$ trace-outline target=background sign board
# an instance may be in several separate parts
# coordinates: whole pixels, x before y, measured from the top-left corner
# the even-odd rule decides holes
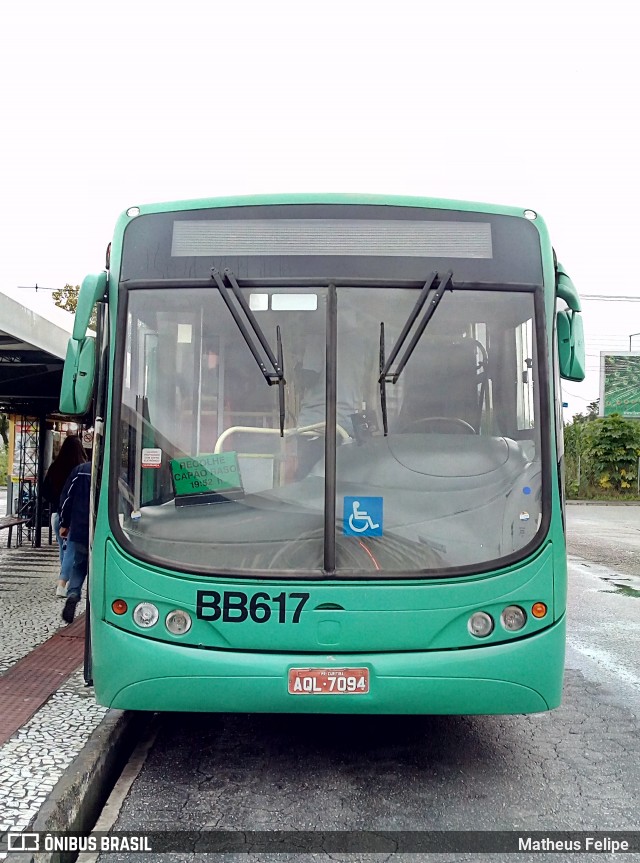
[[[630,418],[640,418],[640,351],[615,353],[601,352],[600,373],[600,416],[609,416],[615,413]]]

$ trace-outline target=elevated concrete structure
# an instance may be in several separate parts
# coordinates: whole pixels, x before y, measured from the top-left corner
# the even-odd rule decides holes
[[[57,412],[64,359],[72,326],[72,316],[67,330],[4,294],[0,293],[0,412],[36,417],[41,417]]]

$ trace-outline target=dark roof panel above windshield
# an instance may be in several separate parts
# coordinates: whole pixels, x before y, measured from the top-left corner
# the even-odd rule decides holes
[[[240,278],[365,277],[375,279],[422,279],[430,270],[454,268],[456,281],[483,282],[498,284],[542,284],[542,271],[539,234],[527,219],[504,215],[411,207],[358,205],[295,204],[281,205],[213,208],[141,215],[131,221],[125,230],[121,280],[154,279],[208,278],[213,265],[220,270],[229,267]]]

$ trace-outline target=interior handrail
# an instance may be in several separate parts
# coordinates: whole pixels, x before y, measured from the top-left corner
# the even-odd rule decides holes
[[[253,426],[235,426],[227,429],[220,435],[215,445],[214,452],[216,455],[222,451],[222,446],[228,437],[238,432],[261,434],[280,435],[280,430],[276,428],[264,428]],[[326,422],[320,422],[301,427],[297,427],[284,430],[284,438],[296,434],[308,434],[326,426]],[[336,423],[336,431],[345,441],[350,439],[350,436],[342,426]]]

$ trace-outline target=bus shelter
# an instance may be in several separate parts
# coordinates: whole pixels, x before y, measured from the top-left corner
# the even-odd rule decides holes
[[[47,515],[40,493],[45,470],[51,460],[55,434],[63,434],[70,430],[79,431],[77,427],[67,430],[68,420],[59,416],[58,407],[64,361],[72,324],[71,315],[67,329],[0,292],[0,412],[9,417],[7,477],[7,517],[5,525],[10,531],[16,526],[18,545],[22,542],[25,530],[33,546],[40,546],[42,527]]]

